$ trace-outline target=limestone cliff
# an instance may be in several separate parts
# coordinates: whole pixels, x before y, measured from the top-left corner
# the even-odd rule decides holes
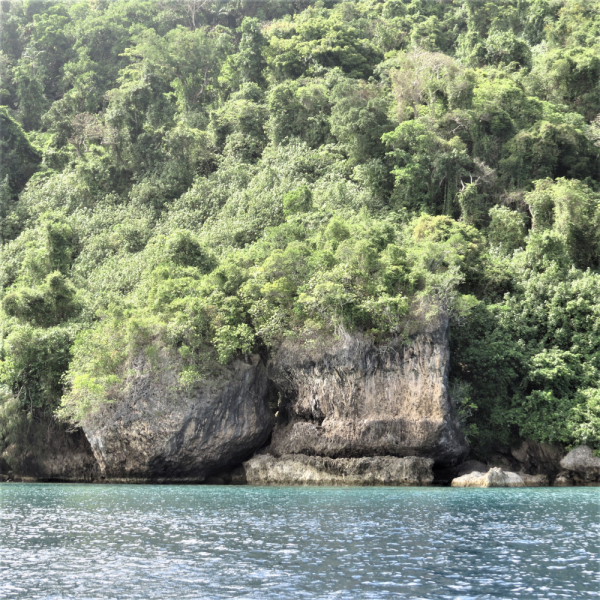
[[[439,464],[453,464],[466,457],[468,446],[457,421],[447,390],[449,352],[447,319],[441,319],[410,338],[408,343],[383,346],[377,346],[361,336],[348,336],[344,339],[320,344],[319,348],[290,343],[284,344],[277,352],[270,366],[270,376],[275,380],[282,394],[278,419],[269,451],[276,456],[284,454],[301,454],[333,457],[353,457],[385,455],[431,457]]]
[[[51,417],[43,420],[30,423],[26,431],[22,432],[20,443],[9,445],[0,456],[0,480],[31,479],[42,481],[89,482],[97,480],[101,472],[86,437],[80,429],[69,431],[67,427]]]
[[[266,400],[268,385],[266,370],[259,357],[255,356],[248,362],[234,361],[221,376],[186,389],[178,386],[175,366],[167,361],[164,367],[158,369],[141,356],[120,397],[115,403],[105,405],[82,423],[86,435],[101,469],[102,477],[112,481],[200,482],[213,472],[238,464],[265,443],[272,429],[273,417]]]
[[[280,396],[278,420],[267,452],[271,458],[258,458],[253,480],[271,483],[289,479],[294,472],[298,483],[310,481],[360,485],[430,483],[432,464],[451,465],[461,460],[468,450],[446,389],[449,356],[447,320],[442,319],[403,343],[376,345],[361,335],[319,340],[316,345],[285,343],[274,352],[268,370],[257,355],[246,362],[237,360],[213,377],[188,388],[179,386],[177,358],[166,353],[151,362],[143,352],[134,362],[123,385],[111,403],[104,404],[81,423],[86,439],[76,433],[70,451],[50,453],[36,467],[34,476],[50,479],[123,481],[132,482],[198,482],[237,466],[266,444],[273,429],[274,417],[267,401],[275,387]],[[401,460],[405,457],[418,457],[415,463]],[[282,463],[274,459],[289,454]]]

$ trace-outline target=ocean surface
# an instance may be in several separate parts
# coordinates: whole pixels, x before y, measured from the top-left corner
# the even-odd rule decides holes
[[[600,488],[493,489],[405,488],[320,488],[42,484],[0,484],[0,598],[147,599],[357,599],[570,599],[600,598],[599,552],[600,538]]]

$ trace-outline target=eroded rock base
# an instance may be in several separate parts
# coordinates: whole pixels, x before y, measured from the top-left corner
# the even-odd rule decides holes
[[[324,457],[297,454],[295,455],[284,455],[278,458],[268,455],[258,455],[243,464],[246,482],[251,485],[274,485],[349,486],[371,486],[430,485],[433,481],[433,459],[418,457],[409,457],[401,458],[389,456],[380,457],[342,458],[335,459]]]
[[[276,456],[295,454],[316,455],[337,459],[382,456],[434,458],[438,466],[454,466],[466,457],[469,449],[448,394],[449,343],[448,338],[448,318],[442,316],[437,320],[427,324],[407,342],[398,340],[379,346],[366,336],[350,335],[335,339],[322,340],[320,346],[309,346],[289,340],[278,349],[269,365],[269,375],[281,393],[277,423],[272,435],[270,452]]]

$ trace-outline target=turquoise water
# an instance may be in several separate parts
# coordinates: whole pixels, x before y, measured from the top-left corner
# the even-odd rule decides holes
[[[5,484],[0,486],[0,598],[47,598],[259,599],[461,599],[600,598],[599,555],[599,490],[591,488],[504,489],[399,488],[269,488],[197,486],[141,486],[50,484]]]

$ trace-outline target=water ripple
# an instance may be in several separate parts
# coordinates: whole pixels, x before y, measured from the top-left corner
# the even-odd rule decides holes
[[[0,598],[155,599],[211,599],[238,598],[257,600],[284,599],[401,599],[506,600],[554,598],[581,599],[600,597],[599,556],[599,496],[595,488],[489,490],[418,488],[277,488],[189,486],[117,486],[50,484],[7,484],[0,487]]]

